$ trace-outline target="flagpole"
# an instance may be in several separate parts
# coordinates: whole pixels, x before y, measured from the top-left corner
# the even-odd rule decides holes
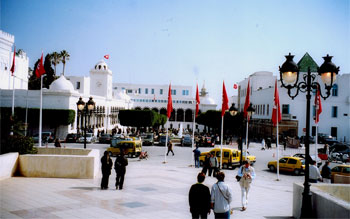
[[[194,140],[195,128],[195,124],[196,112],[194,112],[193,126],[192,139],[192,143],[191,158],[191,165],[189,166],[192,166],[194,162],[194,156],[192,156],[192,152],[194,149]]]
[[[222,116],[221,131],[221,147],[220,151],[221,149],[220,156],[220,169],[222,169],[222,164],[223,152],[222,154],[223,150],[223,130],[224,120],[224,116]]]
[[[277,157],[277,181],[281,180],[280,179],[279,174],[279,131],[278,122],[279,124],[278,117],[279,112],[278,107],[278,105],[276,108],[276,133],[277,137],[276,135],[276,141]]]
[[[12,103],[12,122],[14,122],[14,112],[15,96],[15,78],[14,74],[12,75],[13,79],[13,88]],[[10,135],[14,135],[14,129],[13,131],[14,127],[12,123],[12,127]]]
[[[317,162],[318,153],[317,148],[318,150],[318,123],[316,123],[316,134],[315,149],[315,161]]]
[[[41,77],[41,82],[40,97],[40,108],[39,123],[39,147],[43,146],[42,145],[42,93],[43,79],[43,75],[39,76]]]
[[[168,121],[168,122],[166,126],[166,136],[165,147],[164,162],[163,161],[164,164],[167,163],[166,155],[167,151],[168,136],[168,132],[169,120]]]
[[[244,157],[245,155],[244,160],[247,160],[247,152],[248,148],[247,150],[248,146],[247,147],[248,143],[248,130],[249,122],[247,117],[246,133],[246,142],[245,147],[243,153]],[[249,118],[249,115],[248,116]]]

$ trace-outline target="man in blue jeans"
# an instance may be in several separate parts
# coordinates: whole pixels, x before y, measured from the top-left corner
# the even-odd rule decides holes
[[[195,150],[193,150],[194,154],[195,163],[195,167],[198,168],[200,167],[200,162],[199,158],[201,153],[198,148],[198,147],[197,145]]]

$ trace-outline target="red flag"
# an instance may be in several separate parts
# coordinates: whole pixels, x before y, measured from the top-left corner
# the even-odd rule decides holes
[[[197,83],[196,92],[196,118],[198,115],[199,109],[200,99],[199,94],[198,85]]]
[[[13,61],[12,66],[10,70],[12,73],[11,75],[14,76],[15,68],[15,60],[16,52],[16,48],[14,47]]]
[[[248,115],[247,110],[250,104],[250,80],[248,77],[248,83],[246,97],[244,107],[244,117],[246,118]],[[249,121],[249,118],[248,119]]]
[[[321,101],[320,90],[318,86],[317,91],[317,92],[315,96],[315,106],[316,112],[315,121],[316,125],[319,121],[319,116],[322,112],[322,106]]]
[[[171,84],[169,85],[168,98],[167,111],[167,115],[168,119],[169,119],[173,110],[172,101],[171,88]]]
[[[46,73],[43,65],[43,52],[40,60],[37,66],[35,73],[37,77],[38,78],[42,77],[40,76]]]
[[[105,59],[109,59],[109,55],[105,55],[104,57]]]
[[[236,84],[234,84],[233,88],[236,89],[238,88],[238,85]]]
[[[222,99],[222,111],[221,116],[224,116],[225,112],[225,111],[229,109],[228,103],[228,99],[226,91],[224,81],[223,84],[223,92],[222,96],[223,94]]]
[[[280,122],[282,118],[280,106],[279,97],[278,89],[277,84],[277,80],[276,78],[275,86],[274,99],[274,103],[272,113],[272,122],[275,127],[277,124],[277,122]],[[278,116],[277,115],[276,113],[278,113]],[[276,118],[278,117],[278,119]]]

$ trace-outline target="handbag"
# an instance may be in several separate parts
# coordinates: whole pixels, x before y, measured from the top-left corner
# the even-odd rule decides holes
[[[240,176],[237,174],[235,178],[236,178],[236,179],[238,183],[241,179],[241,176]],[[241,173],[242,171],[242,166],[241,168]]]

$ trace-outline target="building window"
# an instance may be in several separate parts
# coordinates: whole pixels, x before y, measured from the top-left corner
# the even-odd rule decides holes
[[[331,135],[332,137],[336,137],[337,139],[337,127],[331,127]]]
[[[154,94],[154,89],[152,87],[151,92],[151,94]]]
[[[171,94],[174,95],[176,95],[176,90],[171,90]]]
[[[145,94],[148,94],[148,88],[145,88]]]
[[[334,84],[332,88],[332,96],[338,96],[338,85],[336,84]]]
[[[132,93],[132,89],[128,89],[127,91],[128,95],[130,93]]]
[[[163,93],[163,89],[160,89],[160,95],[164,94]]]
[[[316,134],[316,127],[314,126],[312,126],[312,136],[315,136]]]
[[[80,89],[80,82],[76,82],[76,89]]]
[[[267,115],[269,115],[269,104],[267,104]]]
[[[282,107],[282,114],[289,114],[289,104],[283,104]]]
[[[316,115],[316,107],[317,106],[313,105],[313,111],[312,109],[313,113],[312,114],[314,118]]]
[[[337,106],[332,106],[332,116],[333,118],[337,118]]]
[[[138,93],[141,94],[141,88],[138,88]]]

